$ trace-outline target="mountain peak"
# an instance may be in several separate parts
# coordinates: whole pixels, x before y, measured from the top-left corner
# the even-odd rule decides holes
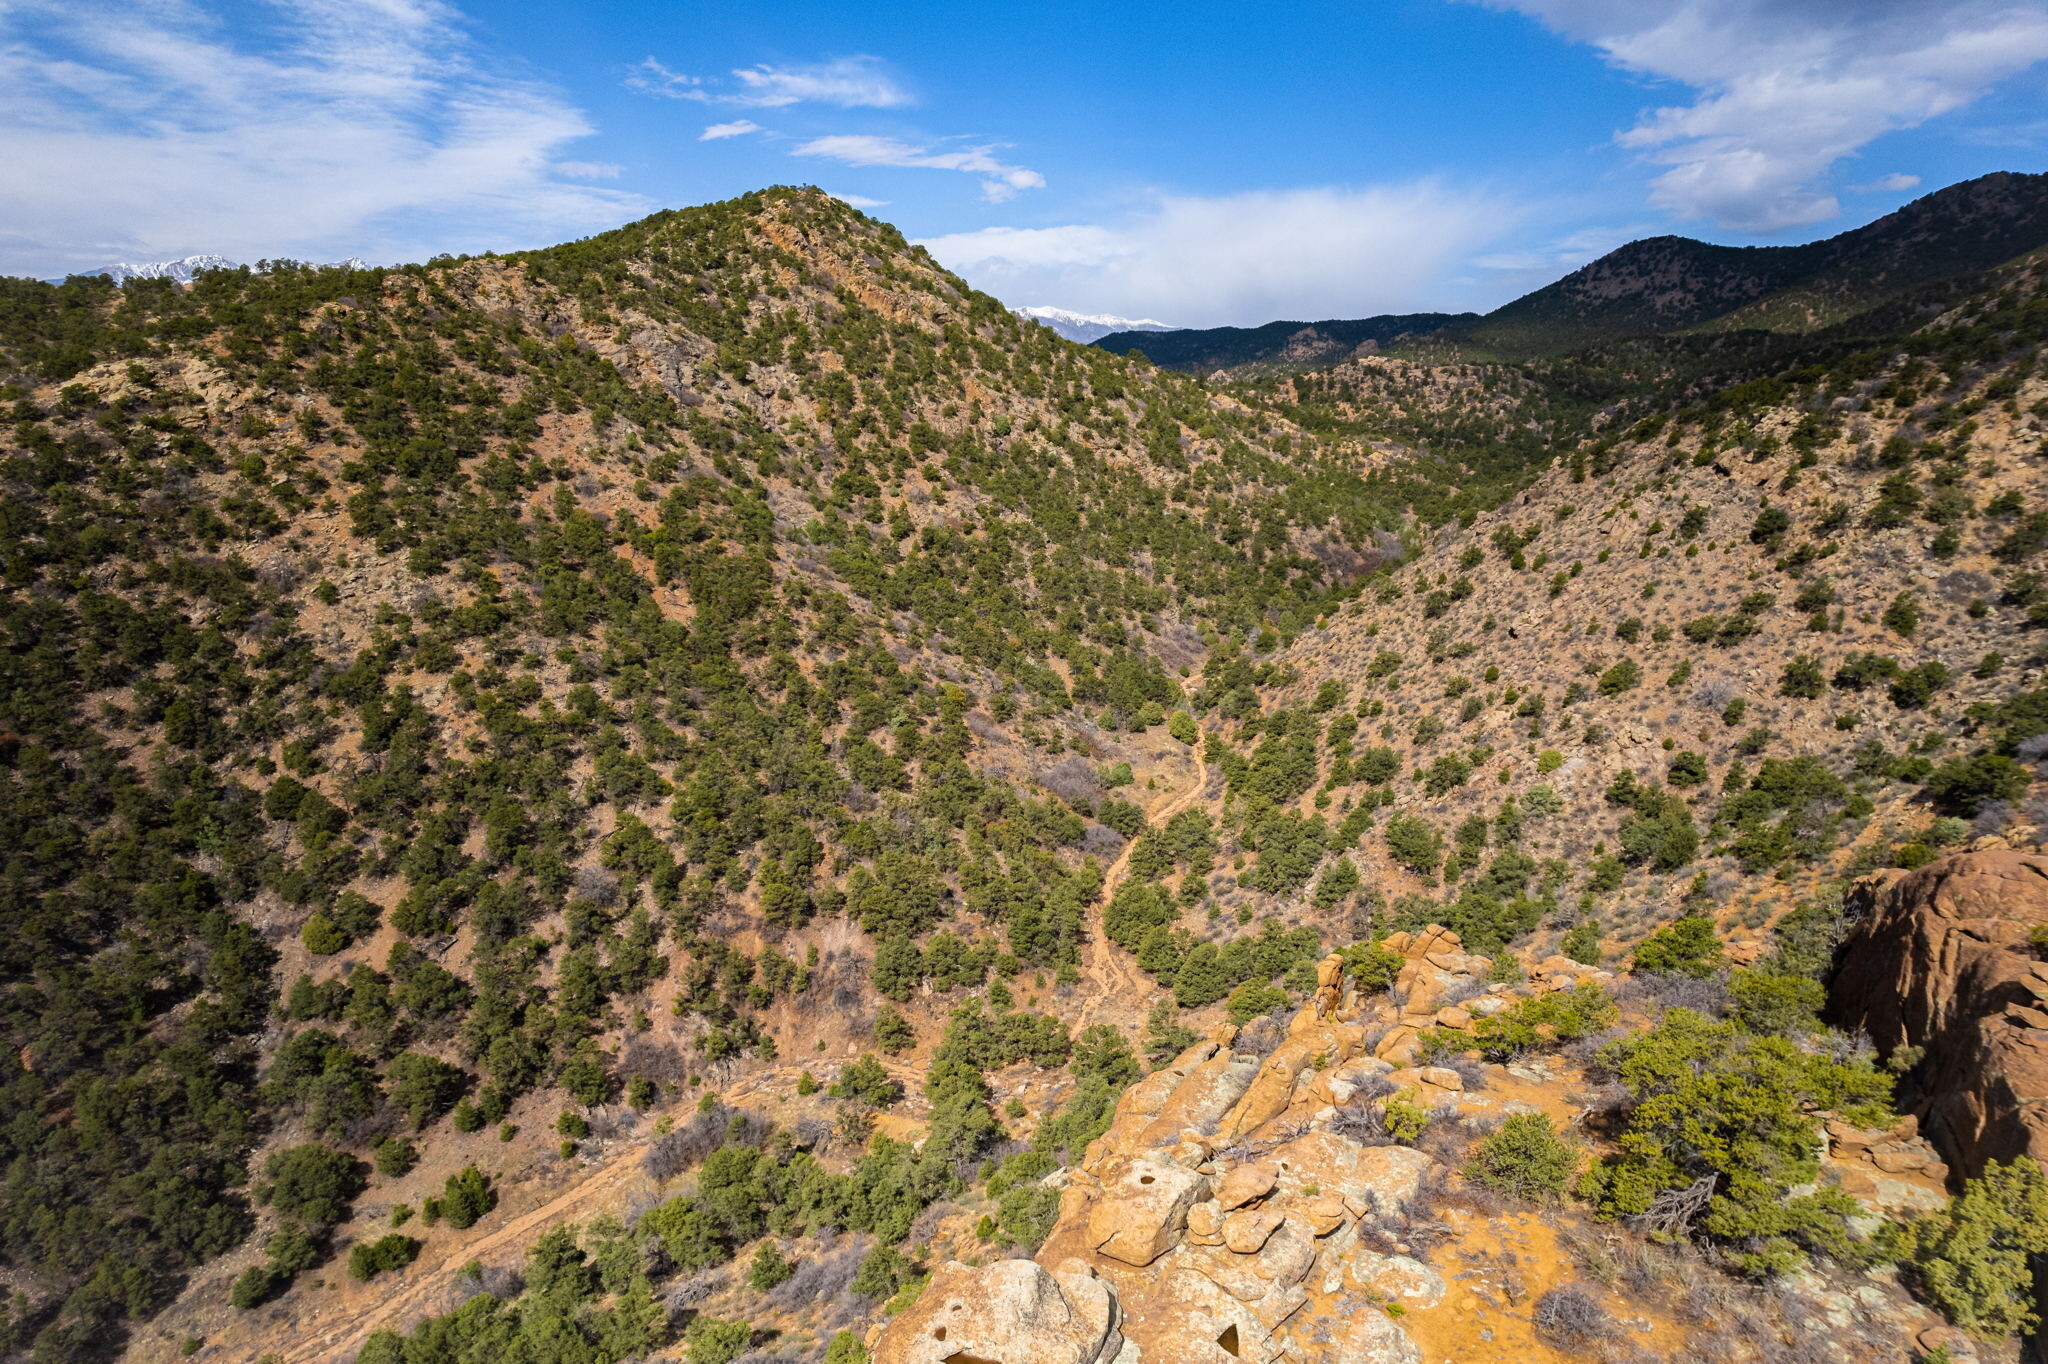
[[[1013,308],[1016,315],[1046,326],[1067,339],[1086,344],[1119,332],[1137,332],[1154,333],[1181,330],[1174,325],[1151,319],[1133,319],[1107,314],[1086,314],[1048,305]]]

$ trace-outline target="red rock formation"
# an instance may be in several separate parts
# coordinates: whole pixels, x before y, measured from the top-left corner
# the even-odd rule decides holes
[[[2048,923],[2048,855],[2000,850],[1960,854],[1908,873],[1881,873],[1856,884],[1849,907],[1860,920],[1844,947],[1831,995],[1830,1018],[1845,1029],[1864,1030],[1885,1054],[1904,1046],[1922,1046],[1926,1053],[1900,1096],[1957,1173],[1975,1175],[1989,1159],[2011,1159],[2024,1151],[2048,1162],[2048,967],[2030,936]]]

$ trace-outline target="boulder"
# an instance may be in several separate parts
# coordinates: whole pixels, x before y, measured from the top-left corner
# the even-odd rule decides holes
[[[1266,1196],[1276,1186],[1278,1175],[1277,1169],[1269,1163],[1261,1161],[1241,1166],[1227,1174],[1216,1187],[1215,1200],[1223,1210],[1229,1211]]]
[[[1223,1242],[1232,1252],[1243,1255],[1256,1254],[1286,1219],[1284,1213],[1270,1205],[1257,1208],[1241,1209],[1225,1218],[1222,1225]]]
[[[870,1346],[876,1364],[945,1364],[965,1358],[1000,1361],[1004,1364],[1111,1364],[1124,1350],[1119,1302],[1114,1287],[1077,1261],[1068,1261],[1052,1272],[1029,1260],[1006,1260],[973,1269],[954,1261],[941,1266],[915,1302],[883,1327]]]
[[[1135,1266],[1149,1265],[1179,1242],[1191,1207],[1209,1198],[1209,1180],[1197,1172],[1175,1164],[1140,1158],[1128,1161],[1112,1180],[1106,1178],[1088,1219],[1089,1243],[1100,1253]]]
[[[1881,872],[1858,883],[1851,891],[1851,912],[1858,922],[1842,949],[1831,989],[1828,1018],[1849,1032],[1865,1031],[1884,1053],[1915,1045],[1925,1053],[1901,1089],[1901,1100],[1920,1120],[1920,1129],[1964,1175],[1978,1174],[1987,1161],[2027,1154],[2048,1162],[2048,1032],[2029,1017],[2043,973],[2028,935],[2048,922],[2048,855],[2002,849],[1954,855],[1910,872]]]

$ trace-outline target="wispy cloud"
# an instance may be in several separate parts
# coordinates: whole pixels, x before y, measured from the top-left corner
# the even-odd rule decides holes
[[[1442,287],[1452,271],[1517,224],[1518,207],[1493,194],[1426,182],[1395,186],[1264,191],[1217,197],[1165,197],[1120,221],[1039,228],[994,228],[927,239],[923,243],[939,260],[980,287],[1012,301],[1052,299],[1073,310],[1131,316],[1171,316],[1188,325],[1257,324],[1277,318],[1311,319],[1419,310],[1440,305]]]
[[[832,197],[852,207],[863,210],[887,206],[890,201],[874,199],[855,194],[843,194],[826,191]]]
[[[897,108],[915,103],[911,95],[890,75],[879,58],[862,55],[809,64],[787,65],[766,64],[732,70],[727,78],[705,78],[675,71],[651,55],[628,71],[624,84],[640,93],[657,97],[754,108],[780,108],[807,102],[826,104],[844,108]]]
[[[1970,104],[1998,83],[2048,56],[2048,6],[2033,0],[1773,0],[1481,0],[1495,7],[1525,12],[1571,38],[1591,43],[1626,71],[1692,86],[1693,102],[1648,109],[1617,141],[1665,169],[1653,181],[1651,203],[1682,219],[1709,219],[1732,229],[1767,232],[1819,222],[1840,211],[1825,181],[1829,168],[1887,132],[1912,127]]]
[[[40,273],[207,250],[246,260],[267,256],[414,258],[440,250],[508,246],[611,225],[647,207],[638,197],[584,184],[604,163],[557,161],[559,151],[594,131],[582,112],[551,88],[490,70],[465,36],[455,14],[433,0],[304,0],[232,22],[194,3],[122,4],[104,0],[27,0],[0,11],[0,254],[0,269]]]
[[[705,127],[698,140],[703,141],[714,141],[732,138],[763,131],[761,126],[746,118],[732,121],[713,124]]]
[[[554,170],[559,174],[579,179],[618,179],[624,168],[616,163],[569,160],[555,163]]]
[[[983,177],[982,194],[990,202],[1004,202],[1023,190],[1044,187],[1046,180],[1040,172],[1000,162],[993,154],[993,145],[970,146],[948,151],[937,151],[890,137],[860,134],[841,134],[812,139],[792,149],[792,155],[825,158],[858,167],[920,168],[963,172]]]
[[[1901,192],[1917,188],[1921,182],[1921,178],[1916,175],[1895,172],[1881,176],[1869,182],[1850,186],[1851,191],[1859,193],[1886,192]]]

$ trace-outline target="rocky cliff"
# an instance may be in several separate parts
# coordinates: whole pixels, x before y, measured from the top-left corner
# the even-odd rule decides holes
[[[1832,993],[1832,1011],[1842,1028],[1866,1031],[1883,1052],[1922,1048],[1903,1100],[1958,1172],[1975,1175],[1989,1159],[2008,1160],[2024,1152],[2048,1161],[2048,963],[2042,960],[2041,936],[2048,927],[2048,854],[1992,850],[1957,855],[1910,872],[1882,872],[1857,884],[1850,907],[1860,921],[1845,945]]]

